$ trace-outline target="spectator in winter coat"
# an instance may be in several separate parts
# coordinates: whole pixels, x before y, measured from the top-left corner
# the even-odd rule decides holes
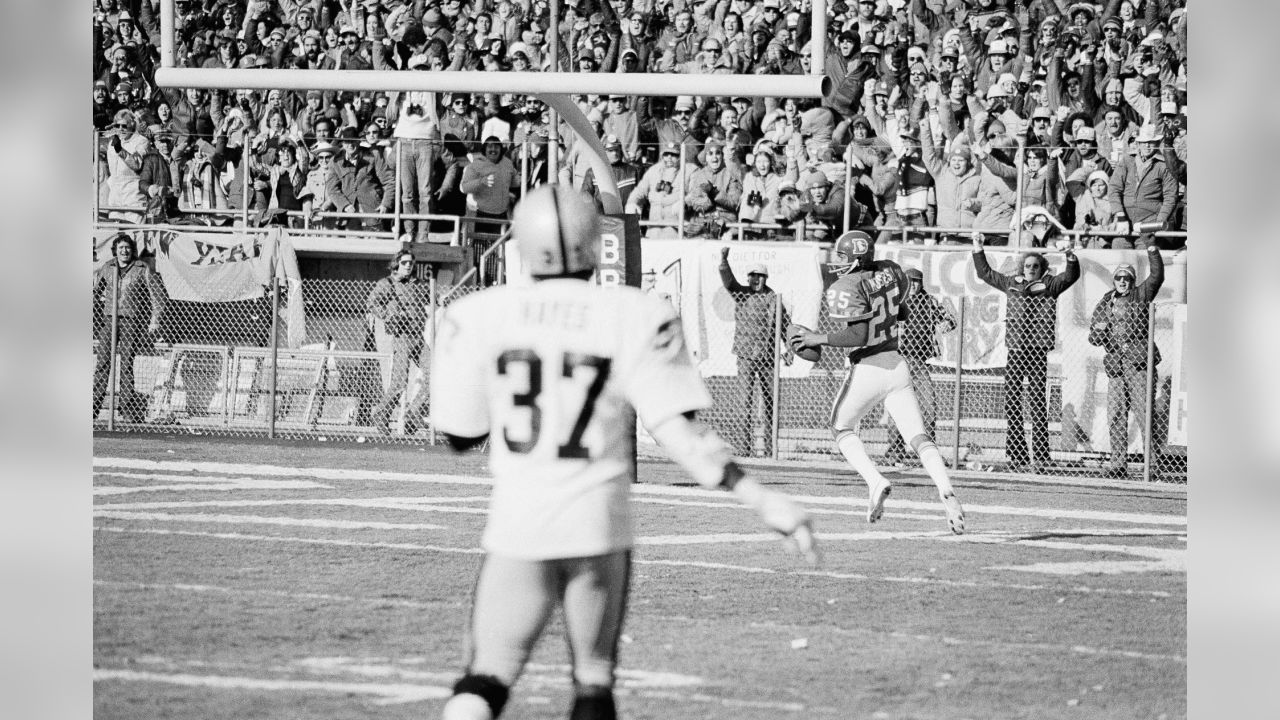
[[[1148,378],[1148,322],[1150,307],[1164,281],[1164,262],[1157,248],[1151,244],[1147,249],[1150,272],[1147,278],[1135,287],[1136,275],[1134,268],[1127,264],[1120,265],[1113,272],[1113,288],[1100,299],[1092,314],[1088,342],[1106,349],[1102,365],[1108,378],[1108,415],[1110,434],[1111,461],[1104,473],[1105,477],[1120,478],[1127,477],[1127,450],[1129,443],[1129,418],[1131,410],[1143,428],[1147,410],[1153,406],[1155,384]],[[1154,479],[1158,474],[1155,465],[1164,444],[1164,434],[1161,424],[1152,420],[1149,442],[1152,453],[1147,459]],[[1156,347],[1153,351],[1153,362],[1158,365],[1162,357]]]
[[[974,268],[979,279],[1006,294],[1005,339],[1008,355],[1004,376],[1005,384],[1006,446],[1011,468],[1039,473],[1050,463],[1046,398],[1047,355],[1057,344],[1057,298],[1079,279],[1080,272],[1079,262],[1068,246],[1066,251],[1067,269],[1058,275],[1048,273],[1048,263],[1040,252],[1023,255],[1020,274],[1008,275],[992,270],[984,253],[982,233],[975,231],[972,235]],[[1023,385],[1026,380],[1026,403],[1030,410],[1031,438],[1029,450],[1023,422]]]
[[[934,141],[930,123],[924,122],[920,129],[924,163],[933,177],[936,202],[936,226],[947,228],[972,228],[981,204],[978,198],[980,175],[973,167],[969,143],[964,135],[957,136],[950,150],[944,153]],[[955,239],[957,235],[948,235],[946,240]]]
[[[648,210],[647,219],[653,222],[661,222],[663,225],[651,225],[645,232],[645,237],[678,237],[678,225],[683,222],[685,209],[682,202],[687,188],[691,187],[690,180],[697,168],[687,161],[682,167],[680,161],[680,147],[673,142],[662,147],[660,159],[647,170],[636,185],[627,203],[627,211],[638,213],[641,205],[647,205]]]
[[[1143,249],[1155,241],[1150,232],[1166,228],[1177,202],[1178,180],[1157,149],[1163,136],[1157,126],[1148,125],[1143,127],[1136,138],[1137,156],[1123,158],[1111,176],[1109,198],[1114,213],[1113,218],[1118,230],[1139,234],[1134,244]],[[1112,247],[1128,246],[1128,240],[1116,237]],[[1172,241],[1165,241],[1172,247]]]
[[[1075,199],[1073,229],[1086,231],[1095,230],[1108,230],[1111,226],[1110,219],[1114,217],[1114,212],[1108,199],[1109,185],[1109,174],[1101,170],[1095,170],[1087,176],[1087,180],[1082,185],[1087,189]],[[1111,238],[1082,236],[1082,246],[1094,249],[1111,247]]]

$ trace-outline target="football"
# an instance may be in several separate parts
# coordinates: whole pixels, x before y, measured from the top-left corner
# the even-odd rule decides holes
[[[788,345],[795,355],[807,361],[816,363],[819,359],[821,355],[821,346],[804,346],[799,344],[799,336],[804,332],[812,332],[810,329],[797,323],[791,323],[787,328],[786,333],[786,337]]]

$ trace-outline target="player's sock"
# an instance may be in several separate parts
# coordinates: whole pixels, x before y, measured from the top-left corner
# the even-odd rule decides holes
[[[617,712],[611,688],[606,686],[576,686],[575,691],[575,697],[573,706],[570,713],[570,720],[617,720]]]
[[[500,715],[509,697],[509,688],[501,681],[491,675],[476,675],[468,673],[453,686],[454,694],[446,704],[442,716],[443,720],[492,720]]]
[[[852,432],[845,432],[838,437],[836,443],[838,448],[847,461],[863,479],[869,487],[875,487],[888,482],[875,465],[867,453],[861,439]]]
[[[920,459],[923,466],[937,488],[941,498],[954,492],[946,465],[936,444],[929,440],[924,439],[919,441],[913,440],[912,445]]]

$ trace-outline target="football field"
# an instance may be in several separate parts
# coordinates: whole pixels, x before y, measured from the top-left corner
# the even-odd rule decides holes
[[[808,569],[727,493],[698,488],[671,463],[642,461],[633,500],[638,522],[629,611],[621,644],[617,694],[620,716],[630,720],[828,718],[953,719],[1186,718],[1187,510],[1185,486],[1130,482],[1028,481],[964,474],[954,480],[967,514],[968,534],[952,536],[933,486],[919,469],[888,474],[895,484],[881,522],[866,524],[866,488],[845,466],[751,465],[765,484],[796,496],[813,515],[825,560]],[[247,719],[436,718],[465,659],[464,639],[489,488],[485,458],[434,449],[105,434],[94,439],[94,718]],[[571,695],[563,625],[551,623],[502,717],[540,720],[566,717]]]

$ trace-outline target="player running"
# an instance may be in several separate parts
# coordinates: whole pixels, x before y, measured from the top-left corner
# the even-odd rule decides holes
[[[963,510],[955,495],[940,451],[927,433],[906,362],[898,352],[899,323],[907,319],[908,307],[906,300],[909,281],[900,266],[891,260],[874,260],[874,243],[866,233],[854,230],[843,233],[834,244],[832,270],[839,276],[826,291],[825,299],[831,318],[845,326],[831,334],[821,334],[797,325],[788,340],[794,352],[820,346],[840,347],[848,351],[849,371],[833,403],[831,422],[837,448],[869,485],[868,522],[874,523],[881,517],[892,486],[871,461],[858,434],[861,419],[881,400],[937,487],[952,533],[963,534],[965,527]]]
[[[709,428],[693,419],[695,411],[711,407],[711,399],[689,358],[680,321],[670,303],[630,287],[603,287],[592,283],[600,236],[595,208],[574,190],[552,185],[532,190],[513,211],[513,234],[522,265],[535,281],[529,286],[497,286],[453,303],[443,318],[431,373],[432,420],[457,451],[477,446],[489,436],[494,483],[482,545],[486,553],[475,589],[467,668],[444,709],[444,720],[490,720],[500,715],[534,645],[557,604],[562,605],[571,655],[575,720],[611,720],[616,717],[613,692],[617,647],[627,600],[633,535],[629,496],[634,477],[632,409],[659,444],[702,486],[729,489],[814,564],[818,556],[808,514],[789,497],[761,486],[734,462],[729,447]]]

